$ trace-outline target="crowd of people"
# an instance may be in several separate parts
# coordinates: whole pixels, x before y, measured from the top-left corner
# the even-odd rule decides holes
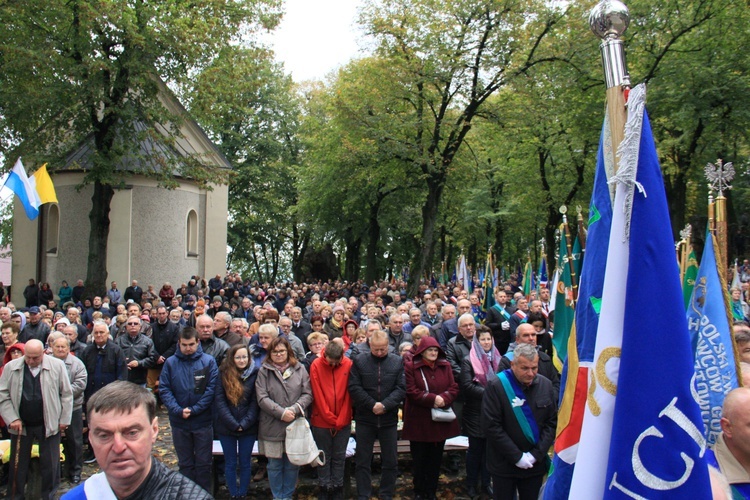
[[[260,285],[230,274],[206,281],[195,277],[175,288],[169,283],[143,290],[134,279],[122,295],[113,281],[106,294],[90,297],[80,279],[72,289],[64,282],[57,296],[48,296],[49,284],[25,292],[26,306],[19,309],[10,301],[0,306],[3,358],[0,380],[0,412],[3,435],[11,440],[11,459],[4,473],[10,498],[22,498],[28,475],[32,443],[38,443],[43,498],[53,498],[60,484],[59,447],[64,446],[64,473],[73,485],[80,483],[83,463],[97,461],[102,471],[71,491],[68,498],[87,498],[105,490],[120,498],[152,498],[177,490],[185,498],[210,498],[214,441],[219,440],[224,455],[223,474],[231,498],[246,498],[251,481],[253,448],[257,445],[274,499],[292,499],[300,468],[288,459],[285,440],[287,426],[300,417],[308,418],[317,447],[325,453],[325,463],[317,468],[320,499],[344,499],[344,467],[350,435],[356,439],[355,470],[357,498],[369,499],[373,493],[371,465],[377,439],[382,462],[378,497],[392,499],[398,475],[398,438],[409,441],[415,499],[438,498],[438,477],[443,464],[445,441],[461,434],[469,438],[464,472],[466,494],[472,498],[535,499],[549,470],[549,451],[554,441],[561,378],[551,359],[555,311],[546,287],[524,297],[514,277],[494,290],[495,305],[484,311],[481,288],[472,294],[458,286],[421,286],[416,297],[407,297],[401,282]],[[731,399],[732,411],[726,417],[727,452],[717,453],[718,465],[733,486],[750,483],[747,441],[738,450],[738,427],[750,421],[750,397],[743,393]],[[167,409],[179,471],[176,475],[149,455],[157,434],[156,413],[159,404]],[[734,325],[744,375],[750,378],[750,327],[746,313]],[[725,473],[733,466],[746,472]]]

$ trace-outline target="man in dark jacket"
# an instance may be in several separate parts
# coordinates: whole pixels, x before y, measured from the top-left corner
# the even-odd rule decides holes
[[[232,318],[231,314],[227,312],[219,312],[214,316],[213,327],[213,332],[215,337],[224,341],[231,347],[238,344],[242,344],[247,345],[246,338],[231,330]]]
[[[357,451],[355,456],[356,470],[357,494],[359,498],[370,498],[372,485],[371,480],[371,463],[375,439],[379,440],[381,448],[382,475],[380,485],[380,498],[387,499],[392,498],[395,487],[397,468],[397,429],[399,405],[403,402],[406,394],[403,363],[401,357],[389,352],[389,341],[387,332],[379,330],[374,332],[369,341],[369,352],[364,352],[352,358],[353,364],[349,380],[349,390],[353,404],[357,411],[355,416],[356,426]]]
[[[166,306],[160,305],[156,311],[156,320],[151,325],[152,333],[151,337],[157,354],[157,358],[154,366],[148,369],[147,378],[147,387],[153,392],[158,393],[158,381],[165,361],[176,352],[179,332],[180,328],[178,324],[169,320],[169,315]]]
[[[98,498],[137,498],[167,500],[211,500],[211,495],[185,476],[168,468],[151,455],[159,429],[156,414],[156,403],[150,392],[143,388],[127,382],[115,382],[97,393],[88,403],[88,422],[91,429],[91,441],[99,464],[103,472],[95,474],[84,483],[64,495],[67,500],[78,500]]]
[[[213,333],[213,321],[210,316],[203,314],[196,319],[196,329],[198,332],[203,353],[210,355],[215,359],[217,366],[220,366],[224,358],[230,347],[226,342],[216,337]]]
[[[74,287],[73,286],[71,300],[76,304],[82,303],[85,297],[86,292],[83,280],[79,279]]]
[[[141,326],[141,319],[136,316],[129,316],[126,321],[126,333],[117,337],[114,342],[122,349],[126,359],[129,372],[128,377],[128,381],[141,385],[146,385],[147,379],[147,370],[155,365],[157,354],[154,348],[153,341],[140,332]]]
[[[487,465],[493,481],[494,498],[512,500],[517,489],[519,500],[536,499],[549,466],[547,452],[554,441],[557,421],[557,409],[555,392],[550,381],[537,373],[539,354],[533,345],[521,344],[515,350],[511,368],[491,377],[486,387],[483,399],[481,420],[482,430],[487,440]],[[524,432],[523,428],[534,429],[534,423],[537,431]],[[520,407],[519,413],[513,410]]]
[[[450,339],[458,334],[458,329],[456,315],[456,307],[452,304],[447,304],[442,307],[441,313],[442,321],[432,326],[430,335],[437,339],[442,349],[447,349],[447,343]]]
[[[517,345],[524,344],[529,344],[535,347],[539,354],[538,369],[538,373],[551,381],[556,394],[555,401],[557,401],[557,396],[560,386],[560,378],[552,360],[548,355],[539,349],[536,332],[533,326],[529,324],[520,324],[516,332],[516,342],[511,344],[508,352],[501,359],[499,366],[500,371],[510,368],[512,360],[514,356],[513,351]]]
[[[219,382],[219,371],[214,358],[202,351],[197,331],[191,327],[186,327],[179,335],[178,351],[165,362],[160,378],[160,397],[168,410],[174,445],[178,460],[180,472],[200,485],[206,490],[210,490],[212,460],[213,426],[212,410],[216,389]]]
[[[18,342],[25,343],[33,339],[37,339],[46,345],[47,338],[50,332],[50,326],[41,320],[42,316],[40,309],[36,306],[29,307],[29,320],[19,335]]]
[[[487,316],[484,324],[491,329],[495,344],[501,356],[506,353],[511,342],[511,324],[510,326],[511,315],[516,311],[508,302],[508,298],[507,294],[503,289],[499,289],[495,294],[496,304],[487,311]]]
[[[397,353],[401,345],[406,342],[412,342],[412,338],[410,333],[405,333],[403,330],[404,320],[401,313],[393,313],[389,319],[389,325],[387,330],[389,343]]]
[[[453,372],[454,380],[458,381],[461,370],[461,366],[464,359],[468,357],[471,350],[473,338],[476,333],[476,325],[472,313],[464,313],[458,320],[459,335],[452,338],[448,341],[446,349],[446,356],[451,366]]]
[[[76,356],[80,358],[83,352],[88,345],[80,340],[79,341],[78,333],[79,333],[76,325],[69,325],[64,327],[62,331],[68,339],[70,343],[70,352]]]
[[[29,279],[29,285],[24,289],[23,294],[27,308],[40,305],[39,302],[39,288],[34,279]]]
[[[120,347],[110,340],[109,329],[105,322],[101,320],[95,320],[92,332],[93,342],[84,349],[80,357],[86,367],[88,376],[85,398],[86,402],[96,392],[105,386],[117,380],[127,380],[128,371],[124,355]]]
[[[144,292],[142,288],[138,284],[137,280],[132,280],[131,286],[126,288],[123,298],[126,302],[132,300],[136,304],[140,305],[142,300],[142,296]]]

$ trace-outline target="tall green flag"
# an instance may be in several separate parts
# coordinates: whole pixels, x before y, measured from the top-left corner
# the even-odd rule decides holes
[[[568,341],[573,323],[574,319],[574,311],[573,288],[571,276],[571,270],[567,248],[566,238],[564,236],[560,241],[558,262],[557,265],[560,272],[557,284],[557,290],[554,314],[554,328],[553,345],[555,353],[554,363],[558,370],[562,370],[563,363],[567,357]]]
[[[487,258],[483,285],[484,293],[484,297],[482,305],[482,311],[487,312],[495,303],[493,281],[493,270],[491,253],[488,253]]]
[[[523,284],[523,293],[525,297],[528,297],[532,289],[534,289],[533,284],[533,277],[531,261],[529,260],[526,264],[524,271]]]
[[[691,249],[688,260],[683,280],[683,293],[685,306],[687,311],[690,304],[690,301],[694,287],[699,268],[694,250]]]

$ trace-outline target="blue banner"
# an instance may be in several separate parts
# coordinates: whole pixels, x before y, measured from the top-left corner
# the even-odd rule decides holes
[[[687,312],[687,318],[695,364],[695,377],[694,388],[699,402],[705,429],[705,435],[709,445],[713,445],[721,431],[720,422],[723,402],[727,393],[738,386],[736,363],[733,350],[732,331],[727,312],[725,298],[725,288],[722,284],[718,271],[715,255],[715,237],[709,232],[707,236],[702,259]]]

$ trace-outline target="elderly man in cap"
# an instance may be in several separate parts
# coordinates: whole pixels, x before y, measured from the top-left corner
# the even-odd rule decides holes
[[[64,361],[45,355],[43,342],[32,338],[25,344],[25,356],[11,361],[4,367],[0,380],[0,415],[5,421],[11,434],[10,478],[8,485],[8,498],[24,498],[24,491],[28,475],[32,444],[37,441],[39,445],[40,470],[42,482],[41,497],[46,500],[54,499],[60,480],[59,453],[60,433],[70,425],[73,405],[73,395]]]
[[[40,308],[36,306],[29,307],[29,320],[19,335],[19,342],[25,343],[32,339],[40,340],[42,343],[46,343],[46,341],[51,329],[45,322],[41,321],[42,315]]]

